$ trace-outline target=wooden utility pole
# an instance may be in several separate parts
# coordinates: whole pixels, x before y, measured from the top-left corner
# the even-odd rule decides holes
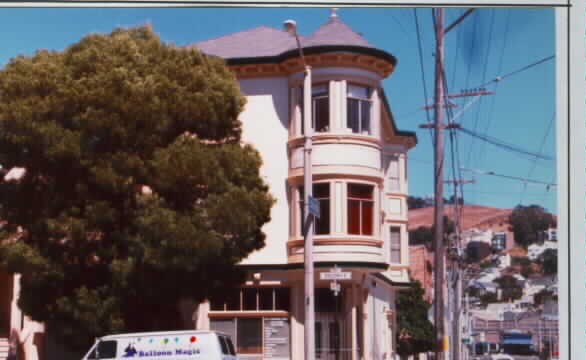
[[[461,316],[462,274],[460,271],[460,256],[462,251],[461,244],[461,212],[456,210],[459,209],[458,186],[475,183],[475,179],[468,180],[462,179],[445,180],[445,183],[454,185],[454,202],[453,207],[455,223],[455,244],[450,244],[450,252],[453,256],[450,257],[450,266],[452,274],[450,288],[452,291],[452,295],[451,299],[453,316],[452,321],[451,335],[452,345],[451,350],[452,356],[452,360],[462,360],[462,344],[461,321]]]
[[[444,143],[443,130],[444,126],[443,122],[444,86],[443,73],[444,31],[443,27],[444,15],[444,9],[439,8],[434,10],[436,42],[435,61],[435,80],[434,109],[435,138],[434,161],[434,250],[434,261],[435,265],[434,278],[434,321],[436,332],[435,360],[444,360],[446,338],[444,334],[444,278],[445,274],[444,253],[443,199],[443,187]]]

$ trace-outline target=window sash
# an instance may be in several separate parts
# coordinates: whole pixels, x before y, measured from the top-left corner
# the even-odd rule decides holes
[[[320,207],[320,218],[314,218],[314,225],[313,229],[315,235],[325,235],[330,234],[331,229],[330,212],[330,183],[318,183],[313,185],[313,190],[314,198],[319,201]],[[299,190],[300,201],[299,199],[300,219],[300,231],[303,236],[305,221],[304,187],[300,185]]]
[[[311,126],[315,132],[325,132],[329,131],[329,116],[330,112],[329,105],[329,93],[328,88],[325,84],[320,86],[313,86],[312,89],[311,102],[312,122]],[[304,97],[303,88],[302,86],[298,88],[299,90],[299,102],[301,116],[300,117],[300,123],[301,135],[304,135],[304,104]]]
[[[370,185],[356,184],[348,184],[347,216],[348,234],[372,236],[374,228],[374,187]]]
[[[283,287],[245,287],[237,289],[233,292],[229,292],[220,298],[214,298],[210,299],[210,311],[290,311],[290,292],[289,288]]]
[[[370,88],[356,85],[348,85],[347,92],[347,128],[351,128],[353,133],[361,134],[365,133],[371,135],[371,130],[370,122],[371,116],[371,111]]]
[[[262,346],[263,338],[262,333],[263,329],[262,322],[262,318],[238,318],[236,326],[237,326],[237,353],[242,354],[262,354],[263,350]]]
[[[390,247],[391,263],[401,263],[401,231],[400,227],[395,227],[391,226],[390,229]]]

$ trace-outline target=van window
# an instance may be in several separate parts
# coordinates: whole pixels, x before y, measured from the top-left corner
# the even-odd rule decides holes
[[[222,351],[222,354],[226,355],[230,354],[229,353],[228,345],[226,344],[226,340],[224,336],[218,336]]]
[[[236,354],[236,352],[233,344],[230,337],[227,337],[225,338],[229,348],[230,354],[231,355],[235,356]]]
[[[96,348],[92,351],[88,357],[88,359],[111,359],[116,358],[117,342],[118,341],[112,340],[108,341],[100,341],[97,346],[99,358],[97,357],[96,352]]]

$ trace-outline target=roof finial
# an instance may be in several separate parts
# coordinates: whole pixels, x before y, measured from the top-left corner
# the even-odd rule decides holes
[[[330,19],[334,19],[338,17],[337,13],[338,9],[339,8],[332,8],[331,10]]]

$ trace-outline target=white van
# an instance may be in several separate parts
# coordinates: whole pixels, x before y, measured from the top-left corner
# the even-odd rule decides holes
[[[190,359],[213,360],[238,360],[230,335],[213,331],[184,330],[186,331],[154,332],[136,333],[109,335],[96,339],[95,343],[82,360],[119,359],[138,358],[148,360],[186,360]]]

